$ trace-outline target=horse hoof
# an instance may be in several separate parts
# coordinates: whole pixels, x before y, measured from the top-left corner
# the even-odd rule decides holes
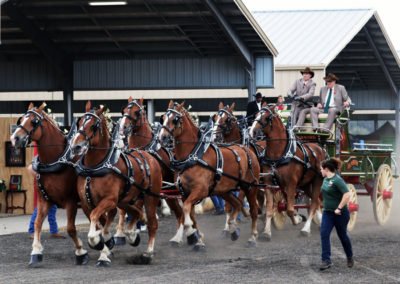
[[[140,244],[141,238],[140,239],[140,234],[137,234],[135,241],[132,243],[130,243],[131,246],[136,247]]]
[[[115,245],[125,245],[126,243],[126,238],[124,237],[114,237],[114,241]]]
[[[148,253],[144,253],[140,255],[136,255],[129,259],[127,261],[128,264],[137,264],[141,265],[146,264],[144,265],[152,263],[153,255]]]
[[[267,241],[271,241],[271,234],[263,233],[261,233],[259,237],[260,240]]]
[[[76,254],[75,259],[75,265],[86,265],[89,261],[89,257],[87,252],[86,254],[77,256]]]
[[[100,236],[100,240],[99,243],[94,246],[93,246],[88,242],[89,247],[96,250],[102,250],[104,247],[104,240],[102,235],[98,235]]]
[[[107,241],[106,240],[105,245],[109,248],[107,249],[112,250],[113,246],[114,248],[115,242],[115,241],[113,237],[112,237]]]
[[[247,248],[251,248],[256,247],[256,242],[254,241],[248,241],[246,245]]]
[[[173,241],[169,241],[169,245],[172,247],[177,248],[182,246],[182,242]]]
[[[29,264],[30,267],[36,267],[41,261],[42,263],[43,257],[43,255],[41,254],[33,254],[35,255],[31,255],[31,258]]]
[[[97,260],[96,267],[110,267],[111,263],[110,261],[99,260],[98,262]]]
[[[230,234],[228,230],[223,230],[220,237],[222,239],[228,239]]]
[[[193,247],[193,251],[199,252],[203,252],[207,249],[205,249],[205,245],[196,245]]]
[[[238,228],[232,233],[231,234],[231,240],[234,241],[235,241],[239,238],[240,234],[240,229]]]
[[[187,237],[187,241],[188,245],[193,245],[197,243],[198,241],[199,235],[197,229],[195,232],[188,236]]]
[[[304,231],[300,231],[302,236],[307,237],[311,236],[310,235],[310,232]]]

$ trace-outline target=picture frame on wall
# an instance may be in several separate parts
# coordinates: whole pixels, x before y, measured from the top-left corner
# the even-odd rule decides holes
[[[12,190],[20,190],[22,186],[22,175],[11,175],[10,178],[10,183],[9,188]]]
[[[6,141],[5,144],[6,157],[5,164],[6,162],[6,167],[25,167],[26,163],[25,164],[26,157],[25,148],[23,147],[19,148],[13,147],[10,141]]]

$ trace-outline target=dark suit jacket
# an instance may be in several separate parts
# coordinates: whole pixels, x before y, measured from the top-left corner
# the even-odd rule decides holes
[[[248,103],[247,108],[247,117],[248,117],[258,112],[259,110],[258,106],[256,101],[251,101],[253,102]],[[248,125],[250,126],[255,118],[256,117],[250,117],[252,118],[248,118]]]

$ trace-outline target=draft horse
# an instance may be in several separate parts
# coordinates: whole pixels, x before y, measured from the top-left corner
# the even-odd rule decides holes
[[[190,216],[194,204],[210,195],[220,195],[234,206],[234,212],[230,217],[229,223],[232,240],[237,240],[239,236],[236,219],[242,204],[231,192],[240,186],[245,192],[250,205],[250,212],[252,220],[251,236],[247,245],[256,246],[257,230],[257,201],[256,197],[257,191],[256,183],[258,183],[260,171],[256,156],[244,146],[238,145],[220,148],[210,142],[211,135],[207,136],[207,130],[202,133],[194,123],[189,114],[183,107],[184,103],[174,108],[174,104],[171,99],[166,113],[163,116],[163,124],[158,136],[161,142],[166,142],[171,135],[174,139],[175,154],[172,164],[177,170],[177,178],[184,200],[183,207],[185,232],[187,236],[193,233],[194,215]],[[206,249],[201,235],[195,247],[196,251]]]
[[[140,241],[140,236],[135,230],[136,223],[141,216],[142,212],[141,208],[131,205],[132,201],[142,198],[144,202],[148,224],[148,230],[149,240],[147,250],[140,259],[145,263],[149,263],[153,257],[155,237],[158,224],[156,216],[156,208],[159,201],[162,179],[160,167],[156,159],[146,152],[137,151],[127,154],[120,151],[119,124],[115,125],[112,137],[109,132],[103,106],[97,110],[92,110],[90,100],[86,105],[86,112],[80,119],[78,123],[78,130],[71,143],[73,155],[82,155],[76,166],[78,174],[77,189],[82,204],[82,208],[90,220],[90,229],[88,235],[88,242],[91,247],[98,250],[105,248],[104,244],[113,240],[109,228],[116,213],[117,207],[131,213],[133,217],[125,232],[129,243],[136,247]],[[99,266],[110,266],[110,261],[106,253],[102,253],[97,264]],[[102,230],[96,230],[99,223],[99,218],[107,213],[107,221]]]
[[[250,130],[250,134],[253,138],[255,132],[261,129],[265,135],[268,146],[261,161],[262,167],[262,172],[268,174],[264,178],[264,182],[271,185],[277,185],[284,190],[284,194],[287,202],[287,214],[290,218],[294,226],[300,223],[302,218],[294,213],[294,202],[298,187],[302,190],[311,198],[311,202],[308,219],[300,232],[304,235],[310,235],[310,230],[311,222],[319,205],[319,201],[320,191],[323,180],[320,170],[320,164],[326,157],[326,152],[318,145],[314,143],[304,143],[296,139],[292,130],[287,130],[275,109],[275,106],[267,107],[266,103],[264,103],[252,125]],[[261,236],[268,240],[271,238],[271,219],[273,216],[273,194],[270,190],[266,190],[267,210],[267,218],[265,228]]]
[[[144,109],[143,108],[143,97],[138,101],[133,100],[132,97],[129,97],[127,106],[122,111],[123,116],[120,122],[120,132],[128,141],[128,149],[140,149],[148,152],[156,158],[160,165],[162,172],[163,181],[167,181],[169,183],[175,183],[174,176],[174,171],[171,167],[171,160],[173,153],[169,150],[161,146],[156,135],[153,134]],[[173,211],[176,217],[178,224],[176,235],[169,241],[172,246],[181,246],[183,242],[183,212],[178,199],[174,198],[167,198],[166,201],[168,205]],[[195,237],[193,236],[187,238],[189,243],[197,241]],[[120,223],[118,227],[122,227]]]
[[[74,129],[70,130],[70,135],[66,136],[59,128],[56,122],[44,112],[45,102],[38,109],[31,103],[28,108],[28,111],[19,119],[16,129],[10,139],[13,146],[18,147],[26,146],[32,141],[36,142],[38,149],[38,154],[32,162],[32,166],[37,175],[35,180],[38,190],[37,214],[34,227],[34,238],[33,242],[30,262],[30,266],[35,266],[41,262],[43,258],[43,247],[40,240],[40,236],[44,219],[47,215],[49,208],[55,204],[59,207],[66,209],[67,219],[67,230],[68,234],[72,239],[75,245],[75,264],[80,265],[88,263],[88,252],[83,248],[82,241],[78,238],[75,225],[75,220],[77,212],[77,206],[79,199],[76,189],[77,176],[73,167],[75,161],[69,160],[70,152],[69,142]]]

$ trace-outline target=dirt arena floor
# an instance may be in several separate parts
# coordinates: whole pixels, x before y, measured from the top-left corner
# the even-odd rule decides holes
[[[26,233],[0,236],[0,283],[180,283],[393,283],[400,282],[400,251],[399,247],[400,229],[400,188],[397,180],[391,217],[387,225],[380,227],[375,222],[371,203],[369,197],[360,197],[360,208],[356,226],[350,234],[355,256],[355,265],[352,269],[346,267],[346,260],[341,246],[334,230],[332,234],[332,259],[335,266],[324,272],[319,271],[321,249],[318,226],[313,225],[311,237],[300,237],[301,225],[294,227],[288,223],[281,231],[273,230],[273,239],[269,242],[258,241],[256,248],[245,248],[250,231],[250,220],[245,220],[240,224],[241,236],[236,242],[219,238],[224,222],[224,216],[215,216],[209,213],[198,217],[201,230],[205,233],[206,252],[195,252],[186,244],[179,248],[169,247],[168,240],[173,236],[176,222],[173,216],[160,218],[156,246],[156,252],[153,263],[149,265],[133,265],[126,263],[131,257],[146,250],[147,234],[142,232],[142,243],[136,248],[127,245],[114,247],[111,268],[96,268],[95,264],[99,254],[86,245],[87,225],[81,229],[80,236],[89,252],[90,260],[88,266],[74,266],[74,250],[70,239],[60,240],[49,239],[48,233],[43,233],[44,259],[40,268],[28,268],[30,255],[31,241]]]

